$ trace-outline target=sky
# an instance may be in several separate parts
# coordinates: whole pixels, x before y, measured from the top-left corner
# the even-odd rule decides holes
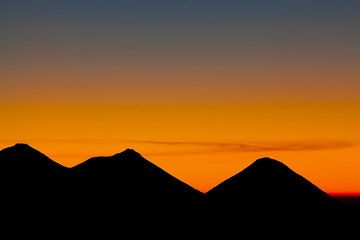
[[[1,0],[0,8],[0,149],[19,142],[28,143],[61,164],[71,167],[93,156],[112,155],[131,147],[151,161],[181,180],[204,192],[240,171],[257,159],[266,156],[280,160],[330,194],[360,193],[360,67],[360,2],[355,0],[243,1],[220,0],[196,1],[144,1],[137,0],[39,1]]]

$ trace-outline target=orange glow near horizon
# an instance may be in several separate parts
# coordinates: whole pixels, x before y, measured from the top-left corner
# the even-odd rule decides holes
[[[260,103],[246,103],[191,104],[185,103],[153,104],[78,104],[56,103],[52,104],[36,103],[15,103],[0,106],[6,118],[2,118],[0,126],[2,137],[0,147],[5,148],[17,142],[27,143],[61,164],[70,167],[80,163],[91,157],[103,155],[112,155],[128,148],[133,148],[145,157],[179,179],[204,192],[240,171],[257,159],[266,156],[279,160],[327,192],[354,194],[360,192],[359,160],[360,150],[358,143],[359,132],[357,124],[360,120],[360,104],[355,103],[311,102],[283,103],[284,102]]]
[[[21,142],[27,143],[65,166],[73,166],[95,156],[116,154],[127,148],[133,148],[145,157],[179,179],[204,192],[240,171],[257,159],[266,156],[281,161],[325,191],[333,193],[360,193],[360,187],[360,13],[360,1],[90,1],[5,1],[1,3],[0,14],[0,149]]]

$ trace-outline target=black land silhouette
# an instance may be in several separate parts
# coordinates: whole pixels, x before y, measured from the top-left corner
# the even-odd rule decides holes
[[[334,199],[304,178],[293,171],[281,162],[268,158],[263,158],[256,161],[241,172],[230,178],[208,192],[209,199],[218,207],[226,211],[226,207],[232,210],[237,209],[243,211],[285,211],[324,210],[332,208],[338,204]]]
[[[90,203],[92,206],[102,204],[104,209],[111,211],[117,210],[122,212],[126,211],[131,213],[158,212],[165,212],[169,214],[174,214],[188,210],[195,211],[194,207],[199,207],[203,198],[203,194],[169,174],[163,170],[142,157],[139,153],[131,149],[128,149],[123,152],[110,157],[98,157],[92,158],[76,166],[70,170],[69,180],[73,183],[70,185],[73,190],[73,194],[79,203]]]
[[[0,174],[2,196],[0,203],[5,207],[3,212],[7,217],[26,216],[35,216],[52,221],[69,216],[68,222],[74,222],[92,224],[103,218],[116,218],[125,219],[129,222],[134,221],[154,221],[153,216],[160,216],[164,219],[185,217],[191,215],[192,219],[198,218],[205,205],[205,199],[202,193],[179,180],[145,159],[138,153],[130,149],[110,157],[98,157],[92,158],[72,168],[67,168],[60,165],[33,148],[25,144],[18,144],[0,151]]]
[[[155,229],[165,225],[179,232],[188,230],[191,224],[197,229],[206,231],[234,224],[238,226],[241,222],[245,226],[253,223],[253,219],[283,218],[285,222],[298,220],[299,215],[313,216],[326,218],[330,215],[332,220],[341,211],[348,212],[346,208],[330,196],[280,162],[268,158],[260,159],[241,172],[220,184],[205,195],[179,180],[145,159],[138,153],[130,149],[110,157],[98,157],[92,158],[72,168],[63,167],[38,151],[25,144],[17,144],[0,151],[0,175],[2,220],[10,221],[22,219],[29,225],[47,225],[85,226],[92,229],[103,229],[109,226],[118,228],[151,226]],[[272,221],[266,221],[266,225],[271,225]],[[262,221],[257,221],[257,226]]]
[[[16,144],[15,146],[4,149],[0,152],[0,184],[2,192],[2,196],[1,201],[6,203],[11,206],[17,206],[17,208],[31,209],[33,204],[45,204],[49,201],[53,201],[56,194],[57,195],[61,195],[66,187],[64,180],[68,170],[69,169],[53,161],[45,155],[25,144]]]
[[[14,180],[20,180],[18,179],[27,180],[38,179],[58,176],[64,173],[67,168],[55,162],[40,152],[25,144],[15,144],[17,145],[7,148],[3,149],[0,153],[1,174],[0,177],[10,178],[14,178]]]

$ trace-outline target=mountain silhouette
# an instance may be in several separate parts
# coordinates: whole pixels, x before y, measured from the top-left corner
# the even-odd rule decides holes
[[[20,197],[16,195],[27,194],[36,195],[35,192],[40,192],[55,193],[61,190],[57,188],[62,186],[68,168],[65,167],[53,161],[45,155],[26,144],[18,144],[0,151],[0,185],[5,192],[5,188],[9,192],[8,196]],[[50,194],[46,194],[47,197]]]
[[[168,211],[179,210],[183,211],[187,209],[194,210],[195,205],[199,207],[203,198],[203,194],[169,174],[144,158],[138,153],[130,148],[125,151],[110,157],[98,157],[92,158],[72,168],[70,172],[70,177],[74,191],[73,195],[84,204],[101,204],[106,208],[111,208],[111,211],[120,211],[123,213],[130,209],[131,212],[138,211]]]
[[[348,229],[350,221],[353,218],[345,208],[333,198],[304,178],[279,161],[268,158],[263,158],[256,161],[242,171],[226,180],[211,190],[206,194],[210,208],[209,215],[213,220],[210,224],[211,228],[234,234],[238,231],[239,226],[243,226],[243,233],[250,234],[256,238],[265,234],[280,237],[278,236],[290,237],[284,233],[292,232],[309,234],[311,232],[315,232],[323,234],[325,232],[330,233],[338,228]]]
[[[65,198],[67,189],[66,179],[67,168],[53,161],[45,155],[26,144],[18,144],[0,151],[0,189],[1,191],[0,206],[2,206],[2,216],[10,219],[17,216],[25,217],[34,215],[41,216],[42,212],[51,214],[57,211],[61,212],[62,207],[67,208],[62,203],[61,199]],[[60,206],[55,208],[52,204]]]
[[[311,212],[316,211],[327,210],[335,208],[338,204],[334,199],[307,180],[293,171],[281,162],[268,158],[263,158],[258,160],[239,173],[220,184],[207,193],[210,202],[218,208],[225,211],[229,210],[234,211],[234,210],[253,213],[256,212],[279,212],[291,214],[295,213]]]
[[[129,149],[109,157],[94,157],[72,168],[62,166],[26,144],[18,144],[0,151],[0,188],[1,192],[0,205],[1,213],[0,220],[16,223],[14,227],[22,229],[28,227],[35,229],[44,225],[48,230],[58,225],[65,229],[71,229],[75,226],[87,229],[80,234],[91,237],[94,230],[103,233],[107,232],[121,236],[125,232],[132,234],[158,230],[154,236],[169,231],[187,236],[195,230],[200,236],[213,237],[216,232],[224,238],[226,234],[236,234],[240,227],[243,234],[246,232],[252,234],[268,227],[276,230],[279,222],[284,226],[291,222],[297,232],[312,229],[309,222],[318,228],[319,224],[326,222],[326,231],[332,226],[340,226],[340,221],[334,221],[334,216],[348,227],[350,222],[344,221],[349,215],[335,215],[334,209],[340,209],[338,203],[330,196],[280,162],[267,158],[259,159],[242,171],[219,185],[205,194],[200,192],[179,180],[144,158],[134,150]],[[300,221],[304,216],[308,218],[304,229],[304,222]],[[276,235],[283,233],[280,228]],[[314,213],[318,213],[314,218]]]
[[[201,218],[200,209],[205,205],[204,194],[198,191],[169,174],[144,158],[138,153],[130,149],[110,157],[98,157],[92,158],[72,168],[67,168],[55,162],[40,152],[25,144],[17,144],[0,151],[0,189],[1,193],[0,206],[2,214],[0,218],[7,221],[21,219],[31,226],[57,224],[65,225],[70,228],[76,225],[94,228],[106,228],[116,223],[129,227],[136,223],[141,226],[170,223],[187,216],[192,220]],[[110,222],[115,218],[117,222]],[[159,222],[155,219],[163,219]],[[66,218],[66,222],[61,221]]]
[[[61,175],[67,168],[55,162],[40,152],[26,144],[17,144],[11,147],[7,148],[0,151],[0,178],[6,177],[17,178],[31,178],[52,177],[57,175]]]

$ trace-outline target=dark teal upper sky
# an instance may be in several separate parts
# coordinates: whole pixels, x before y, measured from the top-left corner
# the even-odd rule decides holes
[[[359,86],[357,64],[360,60],[360,2],[354,0],[302,1],[213,1],[117,1],[113,0],[97,1],[1,1],[0,12],[0,70],[2,74],[0,93],[28,93],[27,85],[44,85],[50,78],[39,75],[39,71],[49,72],[58,77],[51,82],[59,89],[63,89],[63,95],[70,95],[69,88],[78,90],[84,83],[93,88],[105,83],[111,88],[126,87],[135,92],[139,86],[148,86],[154,90],[160,88],[169,92],[176,90],[180,97],[189,97],[180,92],[189,90],[189,81],[198,89],[209,85],[209,91],[196,92],[192,94],[207,95],[215,94],[212,89],[219,89],[232,95],[231,91],[244,89],[249,91],[270,85],[280,88],[294,88],[305,94],[308,88],[300,86],[311,84],[318,96],[324,84],[329,84],[340,91],[340,97],[356,95]],[[26,86],[22,91],[16,90],[13,84]],[[332,79],[327,76],[335,76],[331,71],[335,71],[340,77]],[[325,91],[323,96],[332,97],[334,93]],[[295,78],[291,78],[296,72],[300,73]],[[349,91],[344,85],[352,86]],[[279,73],[284,68],[287,73]],[[24,74],[30,77],[24,79]],[[339,81],[343,82],[339,88]]]

